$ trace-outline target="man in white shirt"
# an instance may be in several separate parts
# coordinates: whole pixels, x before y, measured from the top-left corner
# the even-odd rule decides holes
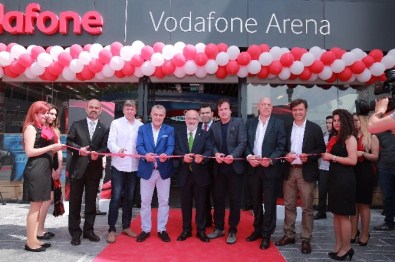
[[[136,154],[136,142],[139,127],[144,124],[135,119],[136,111],[136,103],[132,100],[126,100],[124,103],[123,110],[124,116],[113,121],[110,128],[109,136],[107,146],[111,153],[118,154],[122,154],[117,156],[112,156],[111,167],[111,184],[112,188],[111,195],[111,199],[109,207],[108,222],[109,227],[107,239],[107,243],[114,243],[116,238],[115,234],[116,230],[115,226],[118,219],[118,212],[121,202],[123,196],[125,200],[122,211],[122,233],[123,233],[131,237],[136,237],[136,234],[130,229],[130,225],[132,217],[132,212],[134,192],[137,180],[138,158],[121,155],[124,154]]]

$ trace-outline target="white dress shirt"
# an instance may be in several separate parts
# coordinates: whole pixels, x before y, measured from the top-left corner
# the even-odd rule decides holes
[[[293,124],[291,136],[291,152],[292,152],[299,155],[300,154],[302,153],[303,141],[305,131],[306,121],[308,120],[305,120],[302,125],[299,126],[294,123],[296,122],[293,122]],[[299,157],[298,157],[290,164],[295,164],[299,165],[303,164]]]
[[[144,125],[140,122],[142,121],[134,120],[132,124],[124,117],[115,120],[111,123],[108,141],[107,146],[111,153],[118,153],[122,149],[126,149],[125,154],[137,154],[136,147],[136,143],[139,126]],[[118,156],[113,156],[111,160],[111,165],[120,171],[125,172],[132,172],[137,171],[138,167],[138,158],[126,157],[122,158]]]
[[[264,124],[263,122],[262,122],[259,116],[258,120],[259,119],[257,127],[255,136],[254,145],[253,151],[254,155],[258,155],[258,156],[262,157],[262,145],[267,128],[269,120],[270,120],[270,115],[269,117]]]

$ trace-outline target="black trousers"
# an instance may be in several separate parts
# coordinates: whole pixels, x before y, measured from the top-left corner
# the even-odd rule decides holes
[[[264,167],[260,166],[255,168],[250,167],[248,174],[248,184],[250,192],[254,215],[254,231],[261,233],[263,237],[270,237],[275,230],[276,226],[276,202],[277,198],[280,179],[268,179],[264,173]]]
[[[327,211],[327,203],[328,185],[329,175],[329,171],[320,169],[319,172],[318,188],[319,190],[319,200],[317,210],[319,212],[326,213]]]
[[[219,230],[224,230],[225,210],[226,200],[228,197],[230,210],[229,213],[229,217],[228,221],[229,227],[229,232],[236,233],[240,218],[241,189],[242,185],[243,175],[238,174],[234,171],[232,167],[226,164],[221,164],[216,175],[214,175],[214,189],[213,193],[214,199],[214,218],[215,228]]]
[[[70,190],[69,209],[68,228],[69,232],[72,237],[77,237],[81,236],[82,232],[85,234],[94,232],[94,226],[96,215],[96,199],[98,191],[101,176],[91,174],[98,171],[89,170],[89,166],[83,177],[79,179],[70,178]],[[83,227],[82,231],[80,227],[81,219],[81,214],[82,196],[85,189],[85,219]]]

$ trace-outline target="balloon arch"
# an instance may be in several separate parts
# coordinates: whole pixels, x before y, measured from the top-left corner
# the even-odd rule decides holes
[[[358,48],[348,51],[337,47],[327,50],[315,46],[308,49],[297,47],[291,49],[275,46],[271,47],[266,44],[256,45],[250,45],[245,51],[241,51],[239,47],[223,43],[215,44],[211,43],[207,44],[199,43],[195,45],[178,42],[173,45],[167,45],[161,42],[157,42],[151,46],[135,40],[131,45],[124,45],[118,42],[113,43],[104,47],[98,43],[82,46],[75,44],[66,48],[59,46],[50,46],[46,48],[39,46],[32,45],[26,48],[16,43],[12,43],[7,45],[0,43],[0,78],[7,76],[11,78],[17,78],[23,75],[32,80],[39,79],[46,81],[82,81],[94,79],[100,81],[114,76],[118,78],[152,76],[159,78],[170,76],[181,78],[185,76],[195,76],[199,78],[204,78],[209,75],[214,75],[221,80],[229,76],[237,76],[241,78],[254,77],[262,79],[299,80],[310,82],[321,80],[331,84],[337,81],[351,84],[356,83],[371,84],[377,81],[386,81],[384,70],[395,67],[395,49],[390,50],[385,56],[382,50],[375,49],[367,53]]]

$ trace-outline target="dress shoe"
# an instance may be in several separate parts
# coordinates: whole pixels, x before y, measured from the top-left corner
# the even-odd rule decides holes
[[[146,240],[150,235],[150,232],[148,232],[142,231],[138,236],[136,240],[138,242],[142,242]]]
[[[76,246],[80,245],[81,244],[81,240],[79,236],[77,237],[72,237],[71,244],[71,245]]]
[[[337,254],[332,258],[335,260],[341,261],[346,260],[347,257],[349,257],[350,262],[352,258],[353,254],[354,256],[354,251],[351,247],[343,256],[338,256]]]
[[[395,230],[395,225],[391,225],[386,223],[383,224],[378,226],[373,227],[374,230],[381,231],[390,231]]]
[[[320,212],[316,213],[316,215],[314,216],[314,220],[325,219],[327,218],[327,216],[325,212]]]
[[[336,252],[329,252],[328,255],[330,258],[334,259],[334,258],[340,250]]]
[[[98,208],[96,211],[96,215],[105,215],[108,213],[106,212],[100,211]]]
[[[41,247],[33,249],[34,248],[31,248],[26,244],[24,248],[26,251],[35,252],[42,252],[46,250],[46,248],[41,246]]]
[[[354,243],[358,242],[357,241],[358,236],[359,238],[360,232],[358,229],[357,232],[355,236],[355,237],[350,239],[350,243],[354,244]]]
[[[263,238],[260,245],[260,249],[265,250],[269,248],[270,246],[270,237],[263,237]]]
[[[196,236],[203,242],[204,242],[208,243],[210,240],[208,237],[205,232],[197,232]]]
[[[275,242],[275,245],[278,246],[284,246],[290,244],[295,244],[295,238],[290,238],[284,235],[283,238],[278,241]]]
[[[261,233],[255,231],[249,235],[246,239],[247,242],[251,242],[256,240],[262,238],[262,237]]]
[[[178,236],[177,241],[183,241],[192,236],[192,235],[191,231],[184,231]]]
[[[227,240],[227,244],[233,244],[235,243],[237,239],[236,238],[236,233],[232,232],[231,231],[228,235]]]
[[[310,241],[304,240],[302,241],[301,252],[304,254],[310,254],[311,252],[311,248]]]
[[[114,231],[110,231],[112,232],[109,232],[107,237],[106,240],[107,243],[114,243],[116,240],[116,233]]]
[[[368,238],[366,242],[363,242],[359,240],[357,243],[357,245],[362,246],[367,246],[368,242],[370,238],[370,234],[369,232]]]
[[[41,236],[37,236],[37,239],[40,240],[49,240],[51,237],[48,235],[43,234],[45,235]]]
[[[215,230],[212,233],[208,234],[208,238],[211,239],[216,239],[216,238],[224,236],[224,230],[213,229]]]
[[[130,237],[135,238],[137,237],[137,235],[133,230],[132,232],[131,228],[126,228],[122,230],[122,233]]]
[[[94,232],[89,232],[91,233],[87,233],[83,234],[83,238],[85,238],[89,240],[90,241],[94,242],[98,242],[100,241],[100,237],[95,234]]]
[[[51,244],[49,243],[43,243],[45,244],[41,244],[41,247],[47,248],[51,247]]]
[[[170,242],[171,240],[167,232],[165,231],[161,231],[163,232],[158,232],[158,235],[160,239],[164,242]]]

